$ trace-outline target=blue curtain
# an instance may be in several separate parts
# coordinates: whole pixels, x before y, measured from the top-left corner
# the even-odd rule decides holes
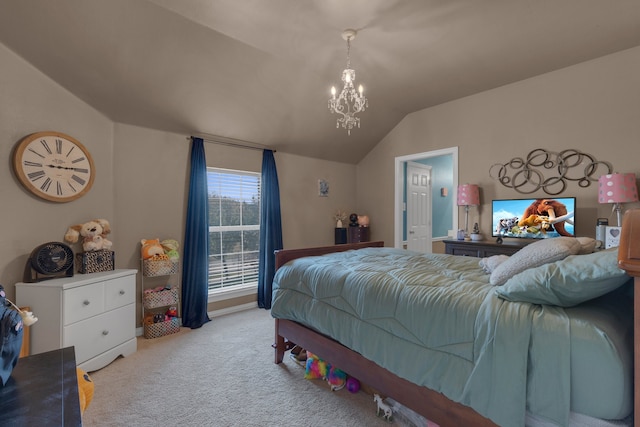
[[[263,150],[263,157],[261,179],[261,201],[259,266],[258,285],[258,304],[260,308],[270,309],[272,300],[272,283],[275,272],[275,258],[274,251],[283,248],[279,186],[275,159],[271,150]]]
[[[193,329],[201,327],[205,323],[210,321],[207,313],[208,291],[208,260],[209,256],[208,245],[209,238],[208,225],[208,202],[206,161],[202,138],[192,138],[190,169],[190,179],[183,256],[182,293],[182,325]]]

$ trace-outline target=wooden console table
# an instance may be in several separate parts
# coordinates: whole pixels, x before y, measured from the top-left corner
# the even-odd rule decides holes
[[[494,241],[485,240],[481,241],[448,240],[444,240],[445,246],[445,253],[454,255],[479,257],[481,258],[496,255],[512,255],[531,242],[526,241],[504,241],[503,243],[499,244]]]
[[[5,386],[0,388],[0,424],[5,427],[40,426],[62,426],[69,427],[82,426],[78,389],[75,352],[74,347],[65,348],[20,358]]]

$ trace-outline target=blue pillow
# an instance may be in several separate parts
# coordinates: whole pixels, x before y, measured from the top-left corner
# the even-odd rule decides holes
[[[617,267],[617,247],[608,250],[600,251],[585,255],[572,255],[562,260],[529,269],[517,274],[511,278],[501,287],[496,289],[497,296],[509,301],[527,302],[537,304],[544,304],[565,307],[570,307],[605,294],[618,288],[631,278],[625,272]]]

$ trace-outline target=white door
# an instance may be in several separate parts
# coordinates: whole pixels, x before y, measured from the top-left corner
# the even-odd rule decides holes
[[[407,249],[419,252],[428,253],[432,251],[431,235],[432,233],[431,210],[431,167],[423,164],[412,162],[407,162],[407,172],[406,176],[407,194]]]

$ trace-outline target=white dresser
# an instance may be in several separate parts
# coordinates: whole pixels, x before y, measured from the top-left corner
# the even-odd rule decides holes
[[[59,278],[33,283],[16,283],[16,300],[18,306],[29,306],[39,320],[31,327],[31,354],[35,354],[71,346],[75,346],[76,360],[78,366],[88,372],[97,370],[107,365],[120,355],[127,356],[137,351],[137,343],[135,334],[136,288],[136,269],[122,269],[110,271],[86,274],[77,274],[72,277]]]

